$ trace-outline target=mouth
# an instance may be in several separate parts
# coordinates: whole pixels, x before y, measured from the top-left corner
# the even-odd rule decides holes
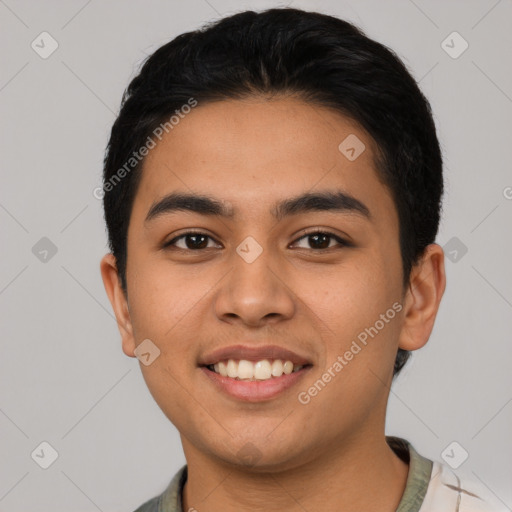
[[[209,380],[217,389],[238,400],[253,402],[268,400],[274,398],[299,382],[313,365],[308,359],[282,347],[273,346],[259,347],[239,345],[218,350],[204,357],[199,363],[199,367]]]
[[[283,375],[289,375],[297,372],[306,366],[311,365],[298,365],[289,360],[276,359],[272,360],[264,359],[255,362],[244,359],[239,360],[229,359],[205,366],[208,370],[222,376],[241,381],[264,381],[281,377]]]

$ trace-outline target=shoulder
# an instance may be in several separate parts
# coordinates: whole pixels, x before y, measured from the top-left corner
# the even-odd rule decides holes
[[[133,512],[180,512],[182,509],[182,502],[181,497],[184,485],[187,478],[187,467],[185,464],[174,476],[165,490],[159,495],[147,501]]]
[[[158,507],[160,496],[158,496],[149,500],[136,509],[134,512],[158,512]]]
[[[450,510],[462,512],[509,512],[509,510],[481,481],[467,473],[461,472],[456,473],[447,465],[434,460],[430,480],[426,494],[419,512],[433,512],[441,510]]]

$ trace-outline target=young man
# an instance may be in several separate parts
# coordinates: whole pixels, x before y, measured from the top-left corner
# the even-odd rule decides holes
[[[180,433],[187,462],[163,492],[140,507],[137,512],[300,511],[500,511],[477,483],[460,480],[448,467],[422,457],[406,440],[385,436],[385,415],[390,386],[411,352],[428,341],[445,287],[444,254],[435,242],[443,187],[441,155],[429,104],[400,60],[389,49],[369,39],[351,24],[330,16],[292,9],[274,9],[259,13],[245,12],[226,18],[199,31],[183,34],[154,52],[128,88],[107,149],[104,173],[104,205],[111,252],[101,262],[102,277],[119,324],[124,354],[139,358],[144,379],[159,406]]]

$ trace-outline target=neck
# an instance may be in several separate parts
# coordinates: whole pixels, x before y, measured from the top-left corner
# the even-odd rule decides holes
[[[331,450],[292,468],[262,472],[223,463],[206,456],[194,448],[184,439],[184,447],[187,457],[188,475],[183,494],[183,509],[201,512],[267,511],[298,511],[335,510],[346,511],[367,509],[393,512],[397,509],[405,488],[409,467],[390,449],[383,434],[369,442],[367,436],[362,443],[355,439],[336,450]]]

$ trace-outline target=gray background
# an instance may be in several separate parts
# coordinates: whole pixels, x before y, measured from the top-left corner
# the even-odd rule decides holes
[[[100,183],[103,152],[124,89],[146,55],[181,32],[198,28],[202,23],[245,8],[261,9],[285,4],[267,1],[204,0],[176,1],[56,1],[0,0],[2,62],[0,79],[1,163],[0,221],[2,229],[2,262],[0,276],[1,339],[0,380],[0,511],[51,512],[131,510],[161,491],[184,461],[178,434],[151,398],[140,373],[139,362],[122,354],[118,330],[99,275],[99,259],[107,251],[101,204],[91,193]],[[456,252],[456,261],[447,260],[448,285],[431,341],[412,359],[392,389],[386,433],[407,437],[419,452],[438,461],[445,447],[456,440],[455,459],[466,450],[470,456],[458,469],[481,481],[511,509],[512,505],[512,444],[511,327],[512,309],[511,236],[512,188],[511,155],[512,73],[510,68],[512,4],[510,0],[451,1],[294,1],[290,5],[337,15],[358,24],[370,36],[391,47],[403,58],[432,104],[445,157],[446,185],[444,217],[437,242]],[[47,469],[42,469],[30,455],[45,440],[58,452],[58,459]],[[49,32],[60,46],[45,60],[30,47],[43,30]],[[469,43],[469,48],[456,59],[448,55],[440,44],[455,30]],[[58,252],[42,252],[48,243],[43,237],[50,239]],[[457,51],[462,41],[448,41]]]

